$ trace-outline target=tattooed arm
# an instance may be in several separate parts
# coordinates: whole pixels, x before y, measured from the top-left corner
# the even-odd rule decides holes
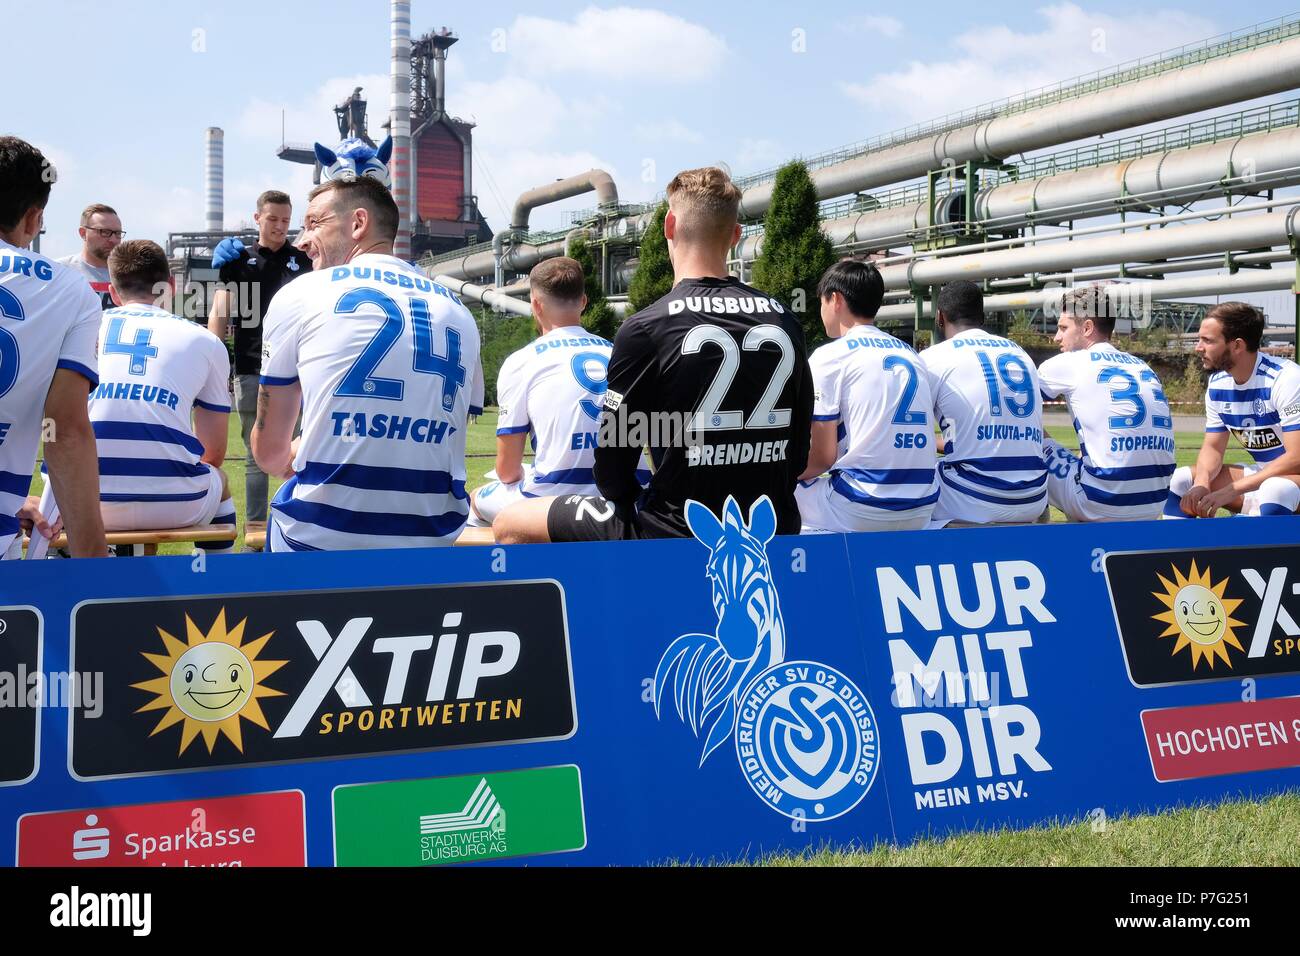
[[[293,438],[293,431],[301,401],[301,387],[297,381],[283,385],[263,385],[259,388],[256,419],[251,436],[251,451],[259,467],[268,474],[284,478],[292,477],[296,447]]]

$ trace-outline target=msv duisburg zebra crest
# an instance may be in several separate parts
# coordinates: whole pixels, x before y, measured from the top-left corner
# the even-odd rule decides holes
[[[710,552],[706,566],[717,620],[713,634],[687,633],[675,639],[661,657],[654,678],[656,717],[670,701],[681,719],[702,742],[700,766],[725,742],[733,739],[738,761],[754,792],[774,809],[793,818],[828,820],[846,813],[864,797],[874,779],[878,756],[876,721],[866,697],[848,677],[830,666],[808,661],[785,661],[786,631],[766,549],[776,530],[775,508],[765,495],[752,505],[747,522],[734,498],[727,497],[721,517],[699,502],[688,500],[684,515],[693,534]]]

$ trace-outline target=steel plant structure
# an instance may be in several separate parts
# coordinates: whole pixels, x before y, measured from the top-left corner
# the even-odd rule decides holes
[[[1151,301],[1294,289],[1300,198],[1284,191],[1300,184],[1300,99],[1240,107],[1300,88],[1300,18],[1292,16],[1182,47],[819,155],[804,157],[822,205],[823,229],[841,255],[879,253],[888,295],[880,320],[917,329],[931,328],[931,305],[937,286],[957,277],[983,281],[989,312],[1033,311],[1057,300],[1062,283],[1112,279],[1116,297],[1126,296],[1127,280],[1140,279],[1148,319]],[[465,295],[520,314],[528,312],[525,274],[536,262],[563,253],[580,234],[593,246],[606,292],[615,297],[626,289],[653,206],[621,204],[609,174],[595,169],[524,193],[508,227],[468,247],[419,259],[424,272],[454,284]],[[745,278],[763,246],[762,218],[771,201],[775,168],[740,179],[744,235],[732,252],[732,268]],[[529,210],[587,191],[596,192],[598,204],[557,232],[529,232]],[[1195,115],[1235,105],[1238,109],[1207,117]],[[1182,117],[1182,122],[1155,130],[1149,126]]]

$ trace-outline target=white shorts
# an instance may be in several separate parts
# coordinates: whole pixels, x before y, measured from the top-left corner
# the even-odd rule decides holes
[[[965,494],[944,480],[940,463],[940,497],[934,508],[929,525],[929,529],[939,529],[954,521],[972,524],[1004,524],[1017,523],[1024,524],[1036,522],[1048,507],[1048,500],[1046,495],[1035,501],[1014,504],[985,501]]]
[[[1048,471],[1048,497],[1051,505],[1063,512],[1068,520],[1076,522],[1159,520],[1163,514],[1164,500],[1139,507],[1126,507],[1119,511],[1114,507],[1100,504],[1088,498],[1082,484],[1082,459],[1068,449],[1049,439],[1044,439],[1044,450]]]
[[[935,505],[928,504],[899,515],[867,508],[849,501],[833,490],[829,476],[821,476],[809,482],[799,482],[795,489],[795,497],[800,511],[803,533],[836,533],[914,530],[925,529],[929,523]]]
[[[497,516],[508,506],[524,499],[522,486],[530,471],[530,466],[525,466],[524,475],[520,480],[510,483],[493,480],[476,490],[472,496],[472,503],[468,523],[469,527],[490,527]]]
[[[205,497],[193,501],[133,502],[100,502],[105,531],[139,531],[203,526],[209,524],[219,509],[222,499],[222,475],[219,469],[209,466],[209,485]]]
[[[1259,489],[1243,494],[1243,504],[1239,515],[1244,516],[1259,516],[1261,501],[1259,495]],[[1259,465],[1252,464],[1240,466],[1243,471],[1243,477],[1252,475],[1262,469]]]

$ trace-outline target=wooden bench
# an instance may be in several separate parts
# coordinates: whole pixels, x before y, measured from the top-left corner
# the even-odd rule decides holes
[[[136,556],[138,552],[146,556],[156,555],[158,545],[172,543],[221,542],[234,541],[236,537],[235,527],[230,525],[220,526],[205,525],[185,528],[148,530],[144,531],[119,531],[105,533],[106,541],[111,551],[119,557]],[[67,534],[59,534],[49,543],[51,551],[68,547]],[[30,542],[24,540],[24,547]]]
[[[480,546],[496,544],[493,531],[489,526],[482,528],[465,528],[455,543],[456,546]],[[265,550],[266,544],[266,532],[265,523],[255,522],[249,524],[244,540],[246,547],[253,550]]]

